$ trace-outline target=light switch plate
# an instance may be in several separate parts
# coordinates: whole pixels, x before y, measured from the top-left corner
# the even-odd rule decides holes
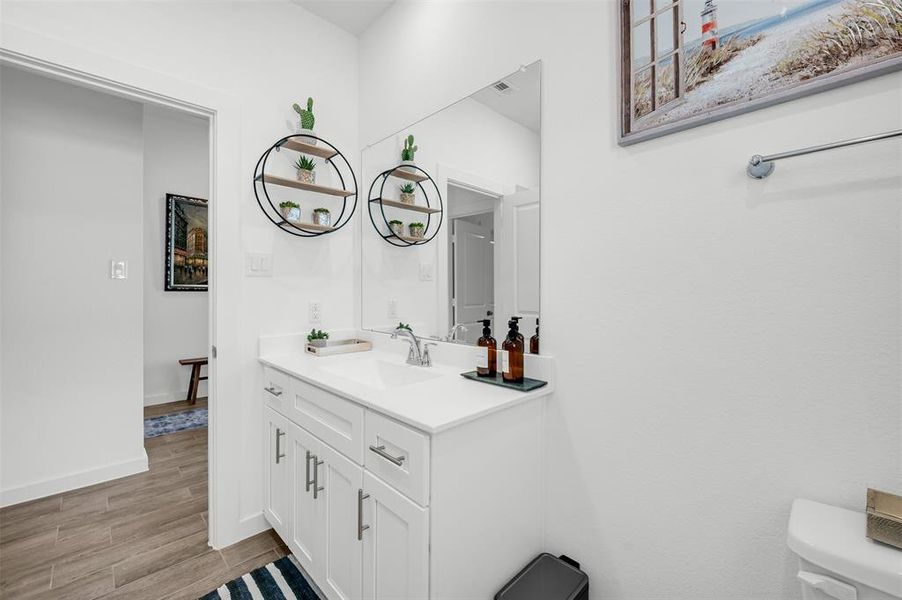
[[[250,277],[272,277],[272,268],[273,258],[271,253],[245,253],[245,276]]]
[[[128,261],[124,260],[117,260],[113,259],[110,264],[110,279],[128,279]]]
[[[431,263],[420,263],[419,268],[419,276],[421,281],[432,281],[434,278],[434,265]]]

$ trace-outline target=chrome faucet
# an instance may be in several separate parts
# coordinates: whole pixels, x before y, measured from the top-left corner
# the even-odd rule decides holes
[[[464,323],[455,323],[451,328],[448,333],[445,337],[445,341],[454,342],[458,341],[458,333],[465,333],[469,330]]]
[[[399,335],[403,335],[408,341],[410,345],[408,356],[406,362],[411,365],[428,367],[432,366],[431,357],[429,351],[431,346],[438,345],[434,343],[426,343],[424,348],[421,350],[420,340],[410,329],[403,327],[399,327],[394,330],[391,335],[391,339],[397,339]]]

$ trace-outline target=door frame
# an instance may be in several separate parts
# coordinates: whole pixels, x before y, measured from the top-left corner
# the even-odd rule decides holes
[[[256,523],[243,522],[240,516],[240,475],[233,466],[241,463],[237,445],[224,442],[239,437],[241,430],[239,382],[240,353],[237,328],[229,325],[238,322],[240,279],[232,266],[240,263],[240,198],[241,168],[240,105],[237,99],[224,92],[204,87],[84,49],[4,22],[0,34],[0,64],[142,103],[165,107],[207,119],[209,123],[210,189],[209,230],[211,265],[208,295],[208,331],[211,356],[208,367],[209,408],[208,449],[209,470],[208,539],[212,548],[221,548],[256,532]],[[135,431],[143,440],[143,427],[136,422]],[[143,394],[134,400],[143,407]],[[143,352],[139,350],[139,360],[143,360]]]
[[[436,183],[444,200],[449,223],[438,236],[436,277],[437,291],[437,311],[440,337],[451,328],[450,283],[450,273],[452,257],[450,255],[450,211],[447,206],[449,185],[467,189],[496,198],[495,215],[495,224],[496,232],[501,225],[500,202],[502,197],[517,190],[515,185],[508,185],[457,169],[446,164],[438,163],[436,171]]]

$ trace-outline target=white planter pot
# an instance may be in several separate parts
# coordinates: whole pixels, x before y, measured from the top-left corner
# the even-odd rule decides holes
[[[286,221],[293,222],[299,222],[301,218],[300,207],[280,207],[280,212],[282,216]]]
[[[402,161],[401,164],[400,170],[410,173],[416,173],[419,171],[415,167],[416,164],[415,161]]]
[[[310,184],[315,184],[315,173],[313,170],[301,169],[297,169],[297,179],[302,182]]]
[[[316,146],[318,141],[316,138],[305,137],[300,139],[302,142],[309,145]],[[316,135],[315,130],[311,129],[304,129],[299,126],[298,133],[305,135],[312,136]]]
[[[390,222],[389,226],[390,230],[394,235],[398,236],[402,236],[404,233],[404,227],[403,223],[390,224]]]
[[[424,231],[425,231],[424,227],[410,227],[409,229],[410,237],[415,238],[424,238]]]
[[[415,192],[408,193],[402,192],[400,194],[400,202],[405,204],[414,205],[415,203],[416,196]]]
[[[315,212],[313,214],[313,220],[316,225],[327,226],[331,226],[331,213]]]

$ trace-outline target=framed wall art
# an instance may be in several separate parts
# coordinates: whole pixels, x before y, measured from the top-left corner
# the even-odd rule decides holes
[[[207,200],[174,194],[166,194],[165,291],[208,291],[208,209]]]
[[[630,144],[892,71],[902,67],[902,0],[621,0],[621,144]]]

